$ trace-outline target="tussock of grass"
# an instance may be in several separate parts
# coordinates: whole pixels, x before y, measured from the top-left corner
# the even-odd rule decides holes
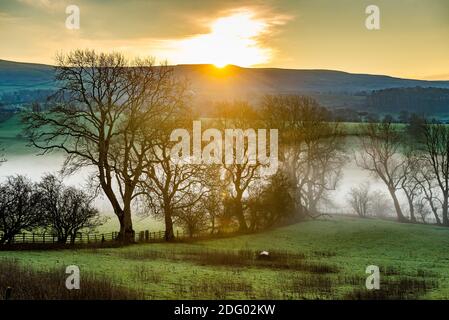
[[[309,261],[307,256],[302,253],[292,253],[285,251],[271,251],[268,257],[261,259],[258,255],[258,251],[244,250],[187,250],[177,251],[173,250],[169,251],[145,250],[137,250],[139,251],[125,252],[119,254],[126,259],[141,260],[167,259],[181,262],[190,261],[202,266],[222,266],[242,268],[246,267],[250,267],[272,269],[280,269],[300,271],[315,273],[334,273],[338,272],[338,268],[324,262],[315,262]],[[317,254],[313,252],[312,256]]]
[[[201,279],[196,282],[182,282],[175,285],[175,292],[178,298],[189,298],[200,299],[206,296],[215,299],[228,299],[237,293],[243,293],[247,299],[254,297],[253,288],[251,284],[246,280],[230,276],[226,277],[222,277],[206,279]]]
[[[7,287],[12,287],[12,292],[11,299],[14,300],[119,300],[142,299],[143,295],[137,292],[115,285],[111,280],[96,276],[90,273],[84,273],[81,275],[80,290],[68,290],[65,285],[66,275],[65,270],[37,271],[26,269],[13,260],[4,259],[0,261],[0,291],[2,296]]]
[[[134,267],[134,277],[138,282],[145,283],[153,283],[157,284],[161,282],[163,278],[161,273],[156,271],[151,267],[147,266],[144,264],[139,264]]]
[[[380,289],[378,290],[357,289],[349,293],[344,296],[345,299],[368,300],[415,300],[420,298],[429,291],[438,287],[438,282],[433,279],[420,279],[408,277],[401,277],[397,278],[384,278],[381,283]]]

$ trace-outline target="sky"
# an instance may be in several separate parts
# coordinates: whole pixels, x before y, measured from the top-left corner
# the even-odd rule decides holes
[[[247,67],[267,67],[305,69],[331,69],[357,73],[384,74],[398,77],[435,80],[449,80],[449,0],[268,0],[262,1],[206,0],[126,0],[0,0],[0,59],[52,64],[57,53],[66,52],[78,48],[86,48],[109,52],[118,51],[131,58],[150,56],[170,64],[210,63],[220,67],[231,64]],[[365,22],[369,15],[365,9],[372,4],[379,8],[380,30],[368,30]],[[69,5],[77,5],[80,13],[79,28],[68,29],[65,21],[73,16],[65,11]]]

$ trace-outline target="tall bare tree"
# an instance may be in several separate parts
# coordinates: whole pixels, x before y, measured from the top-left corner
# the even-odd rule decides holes
[[[208,169],[205,165],[191,162],[188,156],[178,162],[172,159],[172,149],[179,141],[171,141],[171,133],[176,129],[185,129],[192,125],[191,119],[188,115],[188,110],[177,109],[161,115],[165,120],[159,121],[158,133],[154,138],[154,146],[146,155],[143,170],[143,175],[139,187],[139,191],[149,209],[151,214],[164,220],[166,232],[166,241],[174,240],[174,219],[176,212],[179,216],[182,212],[188,213],[191,207],[196,205],[208,191],[206,184],[206,173]]]
[[[58,56],[55,70],[57,82],[60,88],[49,111],[27,113],[23,119],[26,125],[26,133],[32,145],[43,150],[43,153],[59,150],[68,154],[63,168],[68,172],[73,172],[83,167],[92,166],[97,173],[98,184],[110,202],[120,224],[119,240],[130,243],[134,238],[134,231],[132,225],[132,203],[137,195],[136,188],[144,168],[144,156],[153,146],[153,136],[157,129],[152,121],[161,111],[183,103],[184,86],[180,85],[174,77],[172,68],[165,66],[155,66],[152,59],[129,61],[122,55],[117,53],[105,54],[87,50],[77,50],[68,54]]]
[[[279,129],[280,135],[280,157],[284,163],[282,168],[295,182],[297,210],[300,216],[319,217],[318,207],[320,201],[324,200],[328,191],[335,189],[341,176],[341,170],[345,158],[342,151],[342,146],[344,142],[340,133],[339,124],[331,121],[328,111],[311,98],[306,96],[288,95],[280,95],[276,96],[265,96],[262,107],[263,118],[268,126]]]
[[[417,175],[414,178],[419,186],[419,191],[421,199],[419,203],[425,201],[430,208],[435,220],[438,225],[442,225],[439,211],[441,211],[442,203],[440,199],[439,193],[439,188],[437,184],[436,180],[432,172],[434,170],[423,161],[420,161],[420,168]]]
[[[409,147],[404,153],[405,160],[404,165],[404,178],[401,182],[401,187],[407,199],[410,217],[410,221],[414,223],[418,221],[417,220],[415,214],[415,207],[419,202],[418,200],[422,193],[421,190],[419,178],[420,164],[422,163],[419,158],[419,155],[413,147],[411,148]]]
[[[426,165],[431,169],[431,174],[435,180],[440,192],[441,201],[442,225],[449,226],[448,208],[449,202],[449,127],[444,124],[427,124],[423,126],[424,146],[423,158]]]
[[[223,162],[224,178],[227,188],[229,199],[232,203],[233,213],[237,220],[239,225],[239,231],[244,232],[248,231],[248,224],[245,217],[246,206],[245,205],[245,194],[250,186],[258,181],[261,177],[261,171],[262,165],[260,161],[251,162],[251,157],[255,155],[250,145],[250,131],[255,128],[257,121],[257,114],[251,105],[243,101],[236,101],[232,103],[224,103],[219,106],[219,124],[224,130],[235,129],[240,135],[244,139],[241,150],[240,149],[237,142],[239,138],[236,136],[232,137],[233,145],[226,156],[233,158],[229,163]],[[248,133],[245,137],[245,132]]]
[[[397,193],[401,188],[403,180],[407,178],[407,162],[404,158],[401,152],[402,145],[401,134],[395,125],[388,121],[383,121],[379,123],[369,123],[360,125],[360,142],[362,151],[356,157],[356,163],[362,168],[370,172],[376,177],[383,181],[386,186],[393,201],[398,221],[403,222],[409,221],[404,215],[398,199]]]

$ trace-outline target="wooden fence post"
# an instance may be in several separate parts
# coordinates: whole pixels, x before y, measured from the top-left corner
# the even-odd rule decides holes
[[[4,295],[4,300],[10,300],[12,292],[12,288],[11,287],[7,287]]]

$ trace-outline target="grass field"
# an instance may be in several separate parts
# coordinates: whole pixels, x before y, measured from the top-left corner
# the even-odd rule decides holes
[[[427,225],[400,224],[392,221],[387,221],[346,217],[333,217],[325,220],[304,222],[263,233],[191,243],[145,244],[120,248],[47,251],[0,252],[0,258],[15,259],[23,266],[32,270],[63,270],[68,265],[79,265],[81,272],[81,283],[83,274],[96,275],[109,278],[114,284],[133,291],[148,299],[314,299],[392,298],[409,299],[449,299],[449,229]],[[368,265],[378,265],[381,270],[380,290],[368,291],[365,287],[365,270]],[[256,253],[262,250],[271,251],[271,259],[259,260]],[[61,286],[66,275],[61,271]]]

